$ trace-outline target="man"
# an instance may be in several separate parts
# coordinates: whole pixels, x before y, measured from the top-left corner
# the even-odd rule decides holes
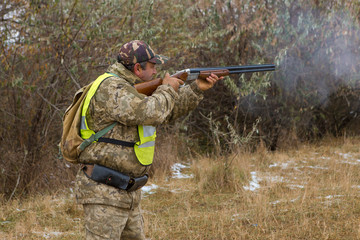
[[[76,178],[76,196],[79,204],[83,204],[85,219],[86,239],[145,239],[142,216],[140,210],[141,188],[147,181],[147,174],[153,159],[154,143],[156,134],[154,126],[165,123],[184,115],[196,107],[203,97],[202,92],[212,87],[219,79],[216,75],[212,75],[205,80],[198,79],[192,83],[179,89],[179,85],[184,83],[180,79],[174,78],[167,73],[164,78],[162,83],[151,96],[146,96],[137,92],[134,87],[135,83],[152,80],[156,73],[156,65],[165,63],[167,58],[157,54],[143,41],[135,40],[122,45],[118,57],[118,62],[109,67],[107,73],[99,77],[94,83],[94,91],[90,90],[88,103],[85,102],[83,108],[82,137],[87,138],[91,135],[90,131],[97,132],[116,122],[110,131],[105,134],[103,140],[90,144],[80,155],[79,160],[83,165]],[[124,188],[114,187],[113,181],[123,183]],[[107,175],[105,179],[102,178],[104,171]]]

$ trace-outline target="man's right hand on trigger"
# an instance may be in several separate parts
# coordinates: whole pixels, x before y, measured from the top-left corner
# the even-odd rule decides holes
[[[185,83],[180,79],[173,77],[171,77],[169,73],[166,73],[162,83],[164,85],[169,85],[177,92],[179,88],[179,85],[181,85]]]

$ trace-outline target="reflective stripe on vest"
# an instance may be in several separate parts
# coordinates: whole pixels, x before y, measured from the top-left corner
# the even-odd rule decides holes
[[[137,142],[134,146],[134,150],[137,157],[137,158],[141,164],[146,166],[152,164],[154,155],[155,148],[156,128],[152,126],[148,126],[138,125],[138,130],[140,141]]]
[[[152,126],[148,126],[138,125],[139,141],[135,143],[134,148],[135,154],[139,162],[144,166],[151,165],[153,161],[154,154],[155,148],[156,128]],[[86,117],[86,113],[89,107],[91,99],[95,94],[102,81],[109,77],[115,76],[109,73],[105,73],[97,78],[92,85],[88,92],[86,97],[82,108],[81,119],[81,126],[80,131],[82,139],[87,139],[91,137],[95,133],[93,130],[89,129],[87,124]]]

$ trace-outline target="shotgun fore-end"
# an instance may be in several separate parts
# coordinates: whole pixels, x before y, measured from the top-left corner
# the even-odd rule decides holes
[[[223,69],[219,70],[212,70],[200,71],[198,78],[201,79],[205,80],[208,77],[212,74],[214,74],[219,77],[226,76],[228,76],[230,73],[228,69]]]

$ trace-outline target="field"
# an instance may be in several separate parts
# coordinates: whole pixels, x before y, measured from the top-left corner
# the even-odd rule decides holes
[[[200,157],[191,162],[173,165],[173,175],[166,177],[156,177],[144,188],[142,206],[147,237],[151,239],[354,239],[360,239],[360,174],[360,138],[346,138],[344,139],[330,139],[314,144],[304,144],[285,151],[269,152],[260,148],[254,153],[241,152],[231,156],[212,159]],[[46,194],[33,196],[21,201],[15,200],[8,202],[2,201],[0,212],[0,239],[83,239],[82,209],[74,203],[74,197],[69,188],[54,194]]]

